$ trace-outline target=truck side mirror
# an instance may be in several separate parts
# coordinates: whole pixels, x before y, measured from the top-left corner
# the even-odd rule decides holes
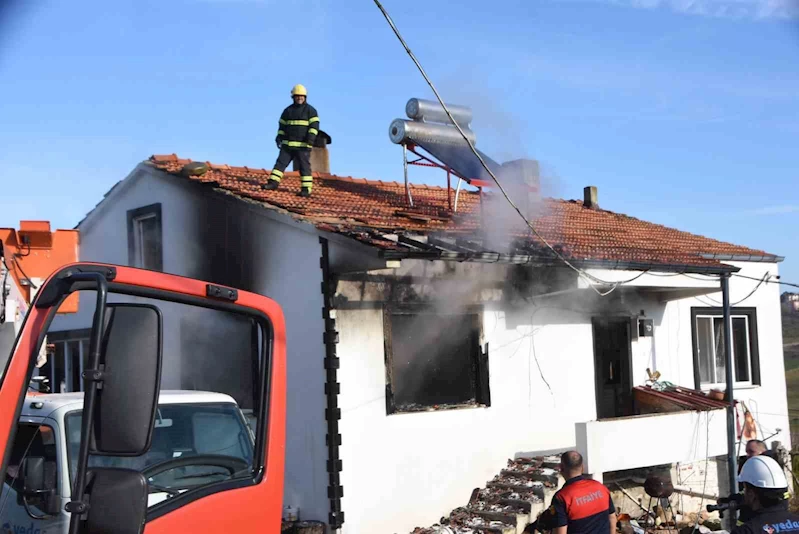
[[[22,474],[22,498],[27,509],[32,505],[48,515],[57,515],[60,511],[60,500],[56,494],[56,490],[54,482],[55,466],[51,461],[50,470],[51,476],[49,482],[46,471],[48,465],[44,457],[25,457],[20,467]]]
[[[146,518],[148,487],[146,480],[140,472],[128,469],[106,468],[96,468],[89,471],[86,492],[88,496],[88,512],[83,533],[88,534],[139,534],[143,532]]]
[[[23,491],[25,495],[35,496],[41,491],[45,489],[44,484],[44,457],[27,457],[23,459],[21,469],[23,473]]]
[[[136,471],[95,469],[92,481],[87,482],[89,453],[113,456],[138,456],[149,450],[155,421],[160,383],[162,355],[162,318],[160,310],[152,305],[125,303],[107,304],[104,280],[98,282],[98,302],[95,311],[90,342],[89,367],[83,374],[85,390],[80,442],[72,499],[64,508],[71,514],[68,534],[79,534],[81,521],[87,521],[90,533],[101,534],[140,533],[143,529],[147,500],[146,480]],[[137,500],[143,492],[143,505]]]
[[[107,305],[108,321],[101,347],[99,376],[85,378],[98,380],[101,386],[97,391],[97,404],[93,413],[94,441],[91,452],[119,456],[134,456],[143,454],[149,449],[156,415],[162,360],[162,317],[159,309],[151,305],[113,303]]]

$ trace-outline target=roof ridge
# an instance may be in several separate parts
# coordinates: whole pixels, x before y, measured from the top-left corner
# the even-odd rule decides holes
[[[152,154],[148,161],[159,163],[204,163],[211,169],[219,171],[226,171],[263,173],[270,174],[272,169],[260,168],[252,168],[245,166],[235,166],[227,164],[218,164],[207,161],[193,160],[189,158],[181,158],[174,153],[165,155]],[[378,179],[359,178],[348,175],[342,175],[313,171],[314,177],[326,180],[334,180],[372,185],[387,186],[395,185],[399,187],[404,185],[396,181],[385,181]],[[414,189],[422,189],[446,191],[448,188],[438,185],[433,185],[422,183],[409,183],[409,186]],[[291,176],[299,176],[299,171],[285,171],[284,175]],[[463,190],[462,193],[472,194],[475,191]],[[450,191],[455,191],[455,188],[450,187]]]
[[[423,232],[449,232],[474,231],[482,226],[484,218],[478,201],[479,191],[461,190],[462,209],[443,219],[431,216],[442,210],[452,210],[445,193],[454,189],[436,185],[409,183],[410,191],[420,200],[416,211],[407,204],[404,182],[378,180],[317,172],[313,173],[323,187],[309,200],[300,200],[289,190],[299,185],[299,172],[289,170],[284,174],[292,180],[291,186],[276,193],[267,193],[261,187],[272,170],[199,162],[208,165],[209,171],[199,176],[181,172],[183,165],[194,162],[174,154],[152,155],[146,163],[165,173],[180,176],[202,183],[213,184],[229,193],[287,211],[308,220],[320,217],[325,220],[344,220],[362,218],[366,227]],[[582,200],[548,197],[541,195],[541,211],[532,218],[534,225],[548,241],[561,243],[587,258],[656,258],[668,251],[675,258],[686,256],[681,261],[705,264],[702,254],[722,253],[774,256],[761,250],[689,232],[622,213],[599,208],[589,209]],[[502,201],[501,191],[488,189],[482,193]]]

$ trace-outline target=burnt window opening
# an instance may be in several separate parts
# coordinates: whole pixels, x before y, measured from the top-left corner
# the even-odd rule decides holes
[[[158,203],[127,211],[127,220],[129,262],[131,266],[150,270],[161,271],[163,267],[162,222],[161,204]]]
[[[490,406],[490,396],[488,374],[488,345],[481,347],[481,317],[479,313],[450,314],[446,315],[422,312],[413,313],[385,310],[384,315],[384,336],[387,378],[386,392],[387,414],[458,408],[469,406]]]

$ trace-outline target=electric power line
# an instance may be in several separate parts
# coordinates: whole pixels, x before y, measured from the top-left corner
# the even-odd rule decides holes
[[[799,283],[785,282],[778,280],[768,280],[767,283],[782,285],[790,286],[792,287],[799,288]],[[759,280],[756,278],[736,273],[734,273],[731,275],[752,280]]]
[[[615,290],[618,286],[630,283],[649,271],[648,270],[629,280],[613,282],[603,280],[575,266],[564,256],[553,247],[548,241],[532,224],[513,201],[475,148],[471,141],[454,118],[420,63],[402,36],[391,18],[379,0],[373,0],[392,29],[394,33],[436,97],[449,119],[467,144],[472,153],[478,160],[483,168],[491,177],[506,200],[531,230],[557,258],[583,278],[598,284],[611,286],[610,290],[603,292],[591,286],[600,296],[606,296]],[[775,281],[777,282],[770,282],[799,288],[799,284]],[[755,280],[759,279],[733,273],[732,275]],[[717,277],[720,275],[704,275]]]
[[[592,285],[590,287],[601,296],[607,296],[620,285],[632,282],[644,273],[626,281],[611,282],[600,279],[575,266],[564,256],[554,248],[532,224],[513,201],[477,151],[468,137],[454,118],[420,63],[407,44],[389,15],[379,0],[373,0],[392,29],[398,39],[435,95],[450,120],[468,145],[471,151],[478,160],[483,168],[491,177],[506,200],[531,230],[557,258],[583,278],[598,284],[611,286],[610,290],[603,292]]]

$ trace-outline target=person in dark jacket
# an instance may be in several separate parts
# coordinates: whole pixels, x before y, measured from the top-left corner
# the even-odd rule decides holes
[[[788,495],[788,483],[784,471],[774,459],[765,455],[759,455],[748,458],[741,471],[739,480],[744,486],[744,503],[751,511],[751,516],[741,525],[735,527],[730,534],[794,534],[799,533],[799,515],[790,512],[786,495]]]
[[[566,482],[562,488],[556,492],[552,499],[551,506],[541,514],[537,521],[527,527],[524,532],[545,531],[551,530],[554,534],[613,534],[616,530],[616,510],[609,491],[603,484],[585,476],[583,472],[583,458],[577,451],[568,451],[561,455],[560,471]]]
[[[747,442],[746,449],[746,459],[741,463],[738,471],[739,477],[745,465],[751,458],[759,456],[766,456],[776,461],[780,468],[784,470],[784,466],[777,452],[773,450],[769,450],[765,442],[760,440],[755,439]],[[754,511],[744,502],[741,494],[738,494],[737,499],[740,503],[738,510],[739,517],[737,523],[739,526],[750,520],[754,516]],[[787,503],[787,499],[791,498],[787,490],[784,496],[784,502]]]
[[[278,188],[286,168],[293,160],[299,169],[301,177],[301,189],[300,196],[307,197],[311,195],[313,180],[310,159],[311,150],[319,132],[319,118],[316,109],[307,103],[307,91],[305,87],[298,84],[292,90],[293,104],[285,108],[280,118],[276,142],[277,146],[280,151],[277,159],[265,188],[270,191]]]

